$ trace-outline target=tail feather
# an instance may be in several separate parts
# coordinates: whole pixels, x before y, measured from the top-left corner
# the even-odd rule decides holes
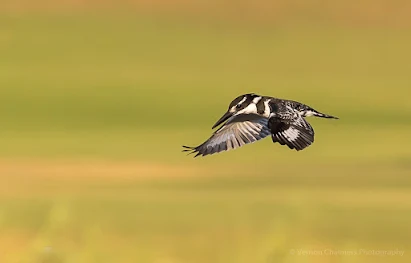
[[[297,109],[303,117],[304,117],[314,116],[324,118],[339,119],[339,118],[334,116],[325,114],[318,111],[309,106],[303,104],[299,104],[298,106],[297,104]]]
[[[324,114],[320,112],[316,111],[313,111],[313,116],[315,116],[325,118],[339,119],[340,118],[330,115]]]

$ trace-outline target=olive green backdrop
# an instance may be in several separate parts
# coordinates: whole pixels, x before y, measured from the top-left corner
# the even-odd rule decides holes
[[[106,2],[105,6],[92,1],[78,2],[63,1],[53,5],[6,1],[0,7],[0,262],[113,262],[194,263],[355,262],[409,262],[411,251],[411,120],[411,45],[410,22],[404,14],[409,6],[405,1],[366,2],[358,6],[353,2],[297,2],[242,2],[240,8],[234,1],[221,4],[181,2]],[[212,134],[211,127],[237,95],[250,92],[301,101],[323,112],[340,117],[340,120],[309,118],[316,132],[316,142],[304,151],[295,152],[268,139],[231,152],[195,159],[181,152],[181,145],[198,145]],[[386,255],[390,251],[404,251],[403,255]]]

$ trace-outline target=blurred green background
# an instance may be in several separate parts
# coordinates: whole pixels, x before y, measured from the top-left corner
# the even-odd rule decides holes
[[[353,262],[411,262],[411,102],[411,34],[410,3],[406,1],[200,1],[166,0],[146,1],[20,1],[4,0],[0,5],[0,262],[58,262],[88,263],[95,262],[196,263]],[[248,92],[301,101],[323,112],[340,117],[338,121],[309,118],[316,132],[316,142],[304,151],[295,152],[268,139],[235,151],[196,159],[181,153],[181,145],[199,145],[212,134],[211,126],[225,111],[230,101],[239,95]],[[362,249],[368,251],[402,250],[403,256],[366,255]],[[318,255],[301,255],[300,249]],[[339,251],[340,255],[329,255],[326,251]],[[359,254],[350,256],[341,254],[345,251]]]

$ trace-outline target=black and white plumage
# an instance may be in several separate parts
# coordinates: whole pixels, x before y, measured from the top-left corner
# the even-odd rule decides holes
[[[238,148],[246,144],[252,143],[271,135],[272,141],[280,143],[282,145],[287,145],[290,149],[301,150],[311,145],[314,141],[314,130],[304,117],[313,116],[337,119],[339,118],[321,113],[306,105],[298,102],[259,95],[252,93],[236,97],[230,104],[228,110],[216,123],[212,128],[224,124],[215,131],[211,137],[202,144],[196,147],[183,146],[185,151],[196,154],[195,157],[208,155]]]

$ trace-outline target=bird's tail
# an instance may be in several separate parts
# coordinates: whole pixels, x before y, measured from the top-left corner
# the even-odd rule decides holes
[[[313,116],[324,118],[339,119],[339,118],[334,116],[325,114],[317,111],[315,110],[313,110],[312,113]]]
[[[303,117],[315,116],[317,117],[335,119],[339,119],[339,118],[334,116],[322,113],[316,110],[309,106],[304,104],[298,103],[296,108]]]

